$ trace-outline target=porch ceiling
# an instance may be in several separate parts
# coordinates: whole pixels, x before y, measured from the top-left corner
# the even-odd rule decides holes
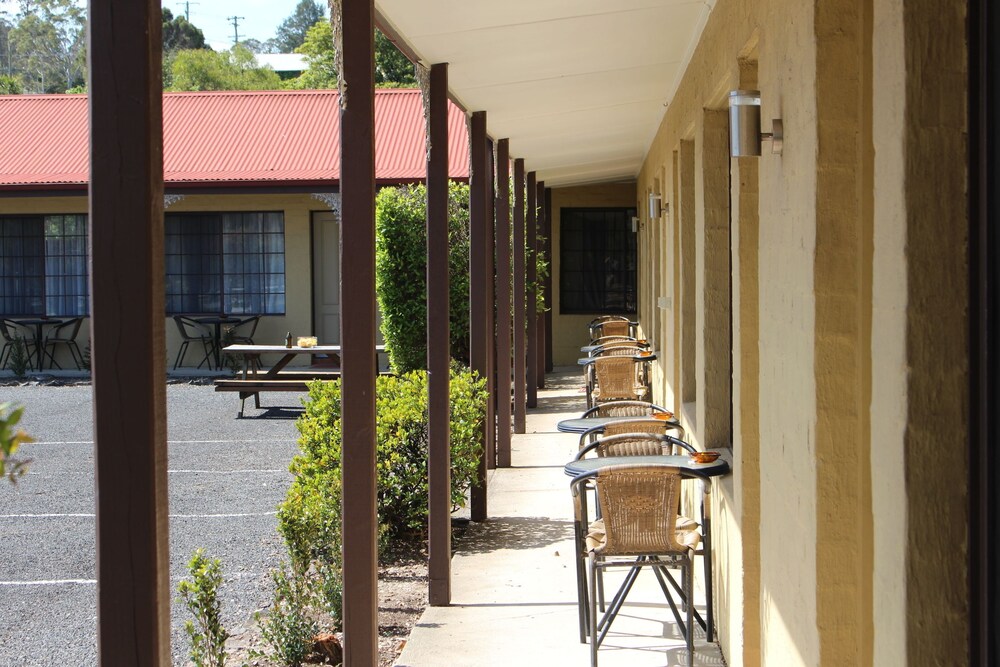
[[[469,111],[487,110],[490,136],[510,139],[511,156],[525,158],[527,167],[549,186],[634,178],[716,0],[484,0],[375,0],[381,21],[426,65],[449,62],[449,83],[454,99]]]

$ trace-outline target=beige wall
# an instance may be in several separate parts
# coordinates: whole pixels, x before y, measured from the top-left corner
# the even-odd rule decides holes
[[[963,664],[967,634],[963,551],[967,533],[964,447],[966,416],[965,116],[964,1],[905,3],[900,0],[801,2],[797,0],[719,0],[645,159],[636,187],[640,200],[657,187],[668,192],[669,213],[651,226],[644,206],[638,207],[652,252],[642,252],[640,326],[656,333],[664,362],[654,375],[656,399],[674,404],[697,447],[727,448],[735,473],[715,484],[716,591],[721,645],[729,665],[849,664],[854,665]],[[742,87],[760,88],[765,132],[772,117],[784,120],[784,153],[753,158],[718,161],[717,118],[727,110],[727,91]],[[944,461],[939,446],[946,440],[957,456]],[[670,296],[669,307],[657,310],[657,290]]]
[[[636,188],[634,183],[616,183],[566,188],[553,188],[551,201],[552,221],[552,251],[551,269],[553,278],[552,297],[552,318],[553,362],[555,366],[575,366],[581,355],[579,348],[589,342],[587,324],[593,319],[594,315],[564,315],[560,313],[560,291],[559,286],[560,258],[560,212],[562,208],[605,207],[636,207]]]
[[[283,316],[265,316],[261,320],[254,338],[258,344],[283,343],[286,331],[295,336],[312,334],[312,306],[310,217],[312,211],[328,210],[327,205],[308,194],[214,195],[189,195],[167,207],[166,213],[209,211],[284,211],[285,233],[286,311]],[[47,214],[68,213],[87,214],[87,202],[85,197],[21,197],[17,198],[0,198],[0,214]],[[172,320],[165,318],[167,357],[172,368],[181,339]],[[193,346],[186,355],[185,365],[196,366],[200,358]],[[82,348],[88,339],[89,319],[85,321],[78,341]],[[64,359],[60,356],[58,361],[71,363],[68,356]]]

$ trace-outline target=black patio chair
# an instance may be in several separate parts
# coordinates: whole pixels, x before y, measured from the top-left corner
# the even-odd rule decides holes
[[[182,315],[177,315],[173,317],[182,338],[182,342],[173,368],[175,370],[182,364],[190,343],[198,341],[202,344],[205,354],[198,366],[199,369],[207,363],[211,369],[211,357],[215,347],[213,334],[209,329],[190,318]]]
[[[0,319],[0,337],[5,342],[1,350],[0,348],[0,369],[4,369],[10,361],[11,351],[19,338],[24,346],[26,355],[30,366],[30,360],[34,353],[33,349],[35,345],[34,339],[28,330],[13,320],[7,319]]]
[[[53,328],[49,334],[44,337],[43,350],[50,362],[50,369],[53,365],[61,370],[61,366],[55,359],[55,348],[59,345],[65,345],[69,350],[77,369],[81,370],[83,366],[83,355],[77,343],[76,339],[83,321],[83,317],[74,317]],[[48,351],[51,345],[53,351]]]

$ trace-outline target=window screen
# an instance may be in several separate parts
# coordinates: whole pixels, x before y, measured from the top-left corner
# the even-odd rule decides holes
[[[632,232],[631,220],[636,209],[624,208],[562,208],[560,215],[560,312],[566,314],[627,314],[636,312],[636,234]]]
[[[88,310],[87,237],[87,219],[85,215],[0,216],[0,314],[7,316],[75,316],[86,315]]]
[[[285,282],[283,214],[279,212],[244,212],[238,213],[195,213],[169,214],[165,216],[166,270],[166,306],[168,314],[196,313],[265,314],[283,314],[285,310]]]

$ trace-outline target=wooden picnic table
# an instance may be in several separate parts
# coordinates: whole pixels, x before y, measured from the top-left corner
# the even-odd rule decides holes
[[[255,408],[260,408],[260,392],[304,392],[308,390],[307,383],[317,379],[334,379],[339,377],[340,371],[339,363],[342,350],[340,345],[319,345],[311,347],[268,345],[235,344],[222,348],[224,353],[243,357],[241,376],[236,379],[224,378],[215,381],[215,391],[239,392],[241,400],[240,417],[244,414],[245,400],[251,396],[255,398]],[[282,372],[289,363],[300,355],[324,356],[336,359],[336,366],[297,368],[290,372]],[[278,354],[282,355],[278,361],[265,372],[261,372],[259,360],[263,354]],[[386,349],[383,345],[375,346],[376,355]]]

